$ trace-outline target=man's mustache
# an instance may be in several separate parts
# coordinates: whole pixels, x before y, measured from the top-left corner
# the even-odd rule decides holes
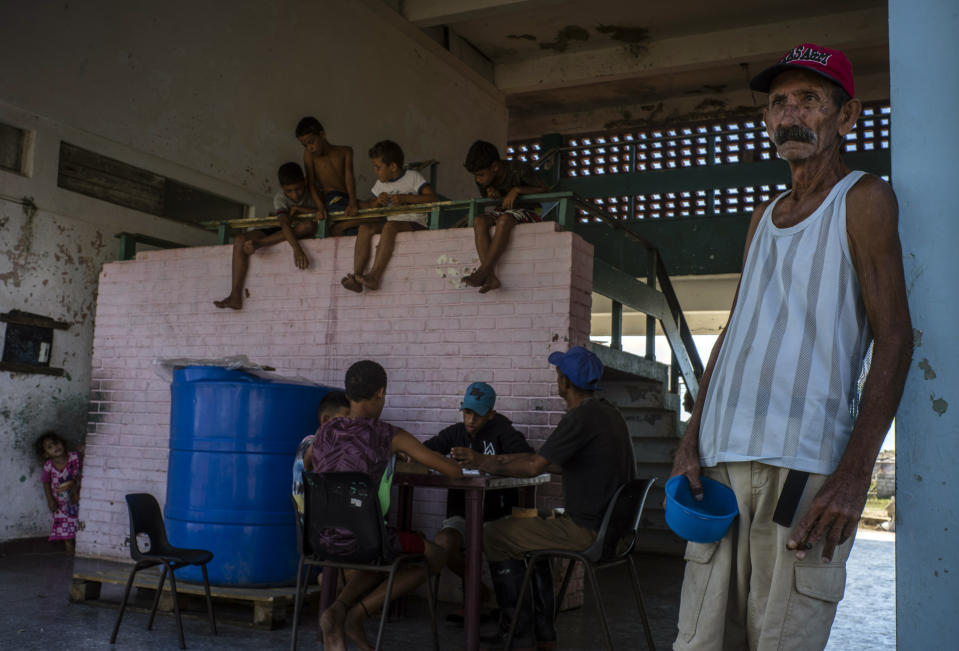
[[[784,127],[783,126],[776,128],[773,135],[773,139],[776,145],[781,145],[787,141],[796,141],[806,143],[815,143],[817,139],[814,131],[808,128],[797,125]]]

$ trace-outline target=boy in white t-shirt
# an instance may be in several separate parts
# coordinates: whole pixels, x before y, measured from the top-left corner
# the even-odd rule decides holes
[[[385,222],[367,223],[359,226],[354,252],[354,271],[343,278],[340,283],[350,291],[361,292],[364,286],[370,290],[378,289],[385,269],[393,252],[397,233],[422,230],[427,227],[428,217],[426,213],[390,214]],[[398,144],[388,139],[376,143],[368,152],[377,180],[372,189],[374,199],[358,203],[361,208],[382,207],[434,202],[439,200],[433,189],[419,172],[403,169],[404,153]],[[371,270],[364,274],[371,255],[372,237],[378,232],[381,236]]]

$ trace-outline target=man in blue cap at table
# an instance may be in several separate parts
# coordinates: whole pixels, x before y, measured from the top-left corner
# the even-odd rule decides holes
[[[462,421],[446,428],[423,443],[426,447],[442,455],[450,454],[455,447],[468,448],[478,453],[486,455],[528,453],[534,451],[521,432],[515,429],[509,419],[495,411],[496,394],[492,386],[483,382],[473,382],[467,389],[461,404]],[[433,541],[447,551],[447,567],[462,579],[465,571],[464,543],[466,539],[465,496],[463,490],[448,491],[446,519]],[[510,515],[513,507],[519,504],[519,490],[514,488],[487,492],[483,503],[483,522],[490,522]],[[446,618],[450,621],[461,623],[464,619],[459,614],[451,614]],[[482,600],[486,601],[489,593],[488,588],[482,585]]]
[[[566,401],[567,413],[537,453],[482,455],[469,448],[454,448],[451,456],[466,466],[503,476],[532,477],[547,472],[562,473],[565,513],[555,518],[509,518],[489,523],[484,530],[484,545],[502,616],[499,631],[493,636],[483,638],[483,643],[499,645],[505,640],[512,617],[517,618],[512,649],[552,649],[556,647],[556,634],[553,625],[554,599],[549,565],[544,560],[535,567],[533,586],[533,614],[527,602],[517,606],[525,565],[524,552],[537,549],[560,549],[583,550],[594,542],[605,510],[615,491],[635,474],[632,448],[626,423],[619,411],[609,402],[595,396],[604,367],[596,355],[583,347],[575,346],[565,353],[553,352],[548,361],[556,366],[558,393]]]

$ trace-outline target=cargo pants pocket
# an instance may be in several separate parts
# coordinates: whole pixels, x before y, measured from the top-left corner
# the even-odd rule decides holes
[[[678,622],[678,630],[680,638],[685,642],[690,642],[695,635],[698,627],[711,575],[713,571],[712,559],[721,541],[710,543],[687,543],[684,559],[686,561],[681,596],[681,601]]]
[[[796,565],[794,568],[795,590],[791,591],[785,614],[778,647],[780,650],[795,649],[821,649],[825,647],[838,604],[844,594],[846,578],[846,570],[844,566],[810,566]]]

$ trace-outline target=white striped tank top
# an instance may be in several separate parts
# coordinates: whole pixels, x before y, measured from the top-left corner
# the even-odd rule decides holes
[[[848,442],[858,409],[858,382],[872,337],[848,246],[846,226],[846,194],[865,172],[853,171],[836,184],[819,207],[809,217],[789,228],[777,228],[772,222],[773,209],[786,192],[777,197],[762,215],[748,252],[738,297],[708,388],[700,428],[700,452],[703,467],[723,462],[751,461],[827,475],[834,470]]]

